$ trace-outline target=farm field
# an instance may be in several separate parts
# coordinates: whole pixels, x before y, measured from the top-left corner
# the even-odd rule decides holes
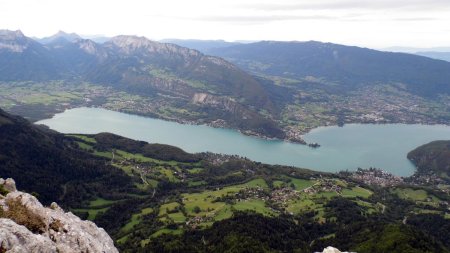
[[[306,171],[281,170],[273,174],[267,173],[264,167],[249,169],[244,161],[238,166],[233,165],[223,168],[213,167],[208,163],[197,161],[187,162],[174,159],[162,159],[158,156],[148,155],[136,148],[130,149],[126,146],[109,148],[97,136],[87,135],[69,135],[78,147],[91,153],[113,166],[120,169],[131,178],[136,189],[125,195],[123,200],[104,197],[94,198],[84,206],[72,211],[83,214],[86,218],[97,222],[105,213],[112,212],[111,208],[132,198],[136,201],[132,210],[128,211],[128,215],[123,217],[123,221],[116,234],[116,242],[123,246],[130,243],[139,244],[144,247],[168,236],[178,236],[195,231],[206,231],[214,228],[215,223],[227,221],[242,214],[255,214],[268,219],[282,219],[287,215],[293,217],[307,217],[318,224],[326,224],[338,220],[332,203],[349,201],[345,205],[352,203],[359,214],[368,217],[372,215],[381,215],[390,207],[371,197],[378,194],[375,189],[346,178],[332,175],[319,175]],[[450,219],[448,212],[443,212],[440,206],[442,199],[423,188],[405,187],[398,186],[388,189],[389,193],[401,199],[413,202],[414,208],[410,209],[410,214],[425,215],[442,215],[445,219]],[[217,164],[240,158],[214,156],[207,158]],[[335,238],[335,234],[327,234],[322,239]],[[146,231],[144,235],[136,236],[137,231]]]

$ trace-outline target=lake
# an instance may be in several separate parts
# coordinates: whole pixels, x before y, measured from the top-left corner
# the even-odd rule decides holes
[[[233,154],[244,156],[256,161],[272,164],[290,165],[322,171],[331,172],[336,172],[341,170],[373,167],[380,168],[400,176],[408,176],[413,174],[415,169],[413,165],[406,157],[407,153],[416,147],[434,140],[450,139],[450,127],[441,125],[415,125],[393,124],[380,125],[350,124],[340,127],[323,127],[315,129],[303,137],[308,143],[317,142],[322,146],[314,149],[304,145],[290,143],[282,141],[260,139],[255,137],[246,136],[234,130],[214,128],[202,125],[187,125],[156,119],[144,117],[97,108],[76,108],[57,114],[53,118],[37,122],[36,124],[43,124],[62,133],[76,133],[93,134],[101,132],[109,132],[137,140],[174,145],[192,153],[208,151],[216,153]]]

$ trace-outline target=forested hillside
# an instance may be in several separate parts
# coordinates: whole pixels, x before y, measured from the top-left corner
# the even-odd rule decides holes
[[[408,157],[417,167],[419,172],[425,174],[435,174],[444,177],[450,178],[450,141],[434,141],[419,147],[412,151],[408,153]]]

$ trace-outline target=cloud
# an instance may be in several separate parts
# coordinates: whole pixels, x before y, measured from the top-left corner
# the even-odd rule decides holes
[[[202,16],[198,17],[186,18],[189,19],[199,21],[216,22],[239,23],[262,23],[280,21],[284,21],[307,20],[333,20],[340,19],[340,17],[333,16],[319,15],[250,15],[242,16],[234,15],[232,16]]]
[[[440,19],[429,17],[414,17],[412,18],[396,18],[391,20],[395,21],[399,21],[410,22],[427,21],[435,21]]]
[[[371,17],[363,14],[351,13],[353,14],[335,15],[305,15],[301,14],[295,15],[271,15],[267,14],[235,15],[220,15],[200,16],[202,15],[194,16],[186,16],[182,17],[178,16],[160,16],[169,19],[174,19],[195,21],[208,22],[226,23],[249,24],[262,24],[271,22],[286,21],[332,21],[355,22],[378,21],[385,20],[383,21],[404,22],[435,21],[441,19],[433,17]]]
[[[317,0],[313,1],[307,0],[300,0],[295,2],[281,1],[277,3],[267,3],[237,4],[234,6],[246,9],[269,11],[284,11],[307,10],[334,10],[338,9],[343,10],[348,9],[371,10],[390,10],[394,9],[411,10],[416,10],[420,11],[427,10],[446,10],[450,9],[450,5],[448,0]]]

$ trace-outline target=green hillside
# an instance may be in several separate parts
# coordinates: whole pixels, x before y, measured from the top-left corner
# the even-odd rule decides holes
[[[439,176],[444,177],[448,179],[450,178],[450,141],[434,141],[427,144],[423,145],[408,153],[408,157],[417,167],[419,172],[425,174],[435,174]]]
[[[445,191],[450,185],[421,184],[415,177],[389,187],[367,184],[350,173],[328,174],[297,168],[256,163],[244,158],[207,153],[189,154],[176,147],[141,142],[106,133],[94,135],[64,135],[32,125],[22,118],[10,115],[2,111],[0,115],[0,174],[2,178],[13,177],[18,183],[18,188],[32,192],[45,203],[56,201],[84,219],[89,219],[107,230],[122,252],[222,252],[231,247],[238,252],[312,252],[330,245],[343,249],[361,252],[449,252],[448,233],[438,232],[450,226],[448,207],[450,197]],[[440,224],[439,228],[429,224]]]

